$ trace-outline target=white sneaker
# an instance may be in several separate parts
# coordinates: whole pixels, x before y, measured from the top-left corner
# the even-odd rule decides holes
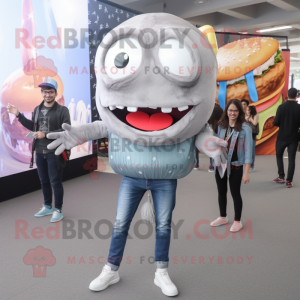
[[[101,274],[95,279],[90,283],[89,288],[90,290],[95,291],[101,291],[105,289],[110,285],[117,283],[120,279],[118,271],[112,271],[110,266],[106,265],[105,265],[102,270]]]
[[[250,171],[251,173],[255,171],[255,168],[250,168]]]
[[[230,229],[231,232],[237,232],[243,228],[243,225],[241,221],[240,222],[236,221],[234,221]]]
[[[219,217],[214,221],[209,224],[214,227],[227,224],[228,222],[228,217],[224,218]]]
[[[157,268],[155,273],[155,277],[154,281],[155,285],[156,285],[161,288],[163,294],[167,295],[168,296],[174,296],[178,295],[178,291],[177,288],[171,280],[168,274],[167,269],[168,268]]]

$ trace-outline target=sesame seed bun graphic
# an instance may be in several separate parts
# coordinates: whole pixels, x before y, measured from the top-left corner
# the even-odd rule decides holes
[[[282,59],[278,41],[272,38],[252,37],[254,38],[244,39],[227,44],[219,49],[217,54],[218,68],[216,102],[223,106],[231,99],[236,99],[240,100],[244,99],[248,100],[251,105],[255,106],[259,116],[259,133],[256,137],[257,141],[256,146],[260,147],[260,154],[274,154],[275,148],[274,139],[277,135],[278,127],[273,126],[273,121],[278,107],[283,101],[282,90],[285,85],[285,80],[286,66],[284,60]],[[268,142],[272,140],[272,145]]]
[[[219,70],[217,78],[217,81],[231,80],[243,75],[265,63],[272,55],[276,53],[279,47],[278,41],[273,39],[267,38],[250,38],[252,39],[241,40],[227,44],[223,47],[218,50],[217,57]]]

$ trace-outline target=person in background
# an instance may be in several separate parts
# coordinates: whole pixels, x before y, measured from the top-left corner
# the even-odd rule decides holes
[[[212,114],[209,120],[208,119],[208,124],[210,125],[213,130],[215,134],[216,135],[217,135],[218,127],[218,121],[220,120],[223,113],[223,110],[218,103],[215,103],[214,109]],[[214,162],[212,158],[210,158],[210,164],[208,170],[210,172],[214,172]]]
[[[246,120],[249,126],[251,127],[252,131],[253,142],[252,155],[252,162],[250,170],[250,172],[254,172],[255,171],[254,167],[255,157],[256,136],[258,135],[259,131],[259,116],[257,113],[255,106],[248,106],[246,109]]]
[[[218,199],[220,212],[220,216],[209,225],[214,226],[220,226],[228,223],[227,211],[227,182],[229,181],[230,189],[234,204],[234,210],[235,212],[234,221],[230,229],[231,232],[236,232],[242,229],[243,226],[241,220],[242,208],[243,204],[241,194],[241,182],[246,183],[250,182],[249,172],[252,161],[252,135],[251,128],[245,122],[245,115],[240,101],[236,99],[231,99],[226,105],[222,116],[218,124],[219,124],[217,137],[224,139],[228,142],[228,157],[226,169],[222,178],[219,173],[219,168],[216,168],[215,176],[218,190]]]
[[[245,99],[242,99],[241,102],[243,109],[243,110],[246,115],[246,110],[249,105],[249,101]]]
[[[30,131],[34,131],[34,140],[32,153],[36,152],[35,160],[39,176],[44,197],[44,204],[41,210],[35,214],[35,217],[42,217],[48,215],[52,215],[50,222],[58,222],[63,218],[62,209],[64,192],[62,182],[62,177],[63,169],[66,163],[61,155],[56,157],[55,150],[48,150],[47,145],[54,141],[47,138],[46,135],[51,132],[55,132],[64,131],[61,124],[66,123],[71,125],[69,112],[68,108],[59,104],[55,100],[57,93],[57,82],[53,79],[47,76],[40,85],[43,99],[40,105],[35,108],[32,116],[32,120],[27,119],[24,115],[20,113],[17,107],[9,103],[6,110],[10,113],[15,114],[21,124]],[[55,204],[55,208],[52,210],[52,187],[54,192]]]
[[[197,147],[195,145],[196,160],[195,167],[194,165],[194,170],[198,170],[199,168],[199,151]]]
[[[290,188],[294,185],[292,184],[295,168],[295,160],[299,137],[300,117],[300,105],[297,104],[296,100],[298,92],[297,88],[290,88],[288,92],[288,100],[279,106],[277,110],[273,125],[279,127],[279,129],[276,144],[276,157],[278,169],[278,178],[274,179],[273,182],[282,184],[285,183],[287,188]],[[288,148],[288,171],[286,180],[285,182],[285,177],[283,159],[283,154],[286,147]]]

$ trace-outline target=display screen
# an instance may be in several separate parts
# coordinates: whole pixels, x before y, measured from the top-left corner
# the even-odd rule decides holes
[[[96,86],[96,80],[94,64],[97,49],[105,35],[114,28],[125,21],[137,15],[137,13],[133,12],[114,6],[114,3],[109,4],[98,1],[89,1],[88,6],[89,16],[89,27],[90,57],[90,73],[91,101],[92,117],[92,121],[100,120],[101,119],[97,110],[95,98]]]
[[[57,80],[58,86],[56,101],[60,104],[66,106],[69,110],[72,125],[91,123],[90,63],[89,59],[88,6],[88,0],[47,0],[43,1],[37,0],[17,0],[5,2],[5,9],[0,10],[0,64],[1,68],[0,77],[0,104],[1,108],[0,131],[0,177],[2,177],[29,170],[29,165],[33,140],[26,136],[30,131],[21,125],[15,115],[7,112],[7,104],[9,103],[17,107],[26,118],[31,119],[34,108],[43,101],[41,90],[38,86],[46,76]],[[71,159],[75,159],[92,153],[91,141],[80,147],[76,147],[72,149]]]

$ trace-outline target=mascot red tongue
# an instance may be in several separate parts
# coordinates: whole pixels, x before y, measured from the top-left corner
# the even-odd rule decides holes
[[[127,122],[133,126],[139,129],[147,131],[152,131],[161,130],[166,128],[173,124],[173,117],[165,113],[157,113],[150,116],[146,113],[141,111],[136,111],[138,112],[133,112],[128,114],[126,117]]]

